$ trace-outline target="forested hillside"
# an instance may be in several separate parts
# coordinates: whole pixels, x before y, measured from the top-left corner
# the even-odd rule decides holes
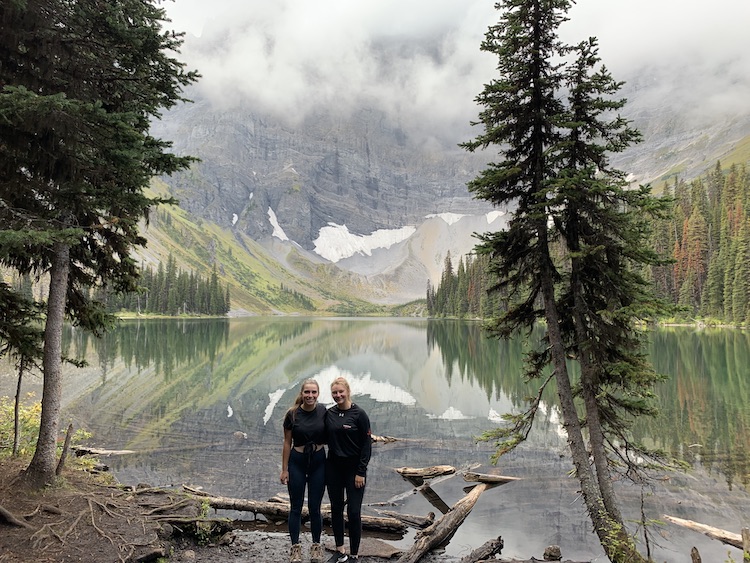
[[[676,179],[664,185],[663,195],[674,199],[673,211],[669,218],[657,221],[653,226],[653,245],[660,255],[671,262],[666,265],[651,268],[649,274],[658,295],[679,307],[679,320],[701,319],[706,321],[750,326],[750,197],[750,176],[746,164],[733,164],[726,170],[718,161],[714,168],[702,176],[691,181]],[[486,272],[486,258],[481,256],[461,258],[455,266],[448,256],[440,285],[436,288],[427,287],[428,308],[430,315],[485,318],[502,310],[502,302],[489,303],[486,291],[492,283]]]
[[[211,274],[206,278],[194,272],[179,269],[172,254],[170,254],[165,265],[160,261],[156,271],[151,267],[144,268],[141,275],[141,291],[122,294],[102,292],[95,297],[105,304],[109,312],[131,311],[140,313],[149,313],[175,316],[179,314],[227,315],[231,306],[229,284],[223,285],[219,282],[215,263]]]
[[[750,218],[747,213],[750,200],[750,178],[746,165],[733,165],[725,171],[718,162],[712,171],[690,182],[676,180],[665,187],[665,193],[674,197],[675,203],[672,218],[655,225],[654,244],[661,253],[674,259],[673,265],[654,269],[653,277],[656,288],[660,295],[685,308],[685,315],[716,319],[738,325],[750,326]]]

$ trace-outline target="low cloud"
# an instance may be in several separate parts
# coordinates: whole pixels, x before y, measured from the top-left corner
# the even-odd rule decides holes
[[[240,106],[267,112],[295,124],[310,113],[332,108],[343,115],[361,105],[386,112],[409,136],[422,142],[430,137],[453,143],[466,140],[471,131],[468,123],[479,114],[474,99],[485,84],[496,76],[496,58],[478,49],[488,27],[497,22],[499,14],[490,0],[317,0],[214,0],[207,6],[204,0],[180,0],[165,5],[176,29],[188,32],[181,58],[204,75],[197,87],[200,95],[227,109]],[[702,117],[750,111],[750,50],[746,49],[750,2],[733,0],[706,2],[678,0],[580,0],[569,12],[570,21],[561,27],[561,39],[574,44],[590,36],[599,37],[601,57],[617,79],[626,80],[651,103],[679,106]]]

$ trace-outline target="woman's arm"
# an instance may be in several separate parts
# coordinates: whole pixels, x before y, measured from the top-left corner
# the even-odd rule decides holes
[[[359,431],[358,439],[360,443],[360,455],[357,470],[357,476],[355,479],[355,486],[359,487],[364,486],[367,469],[371,455],[372,447],[371,431],[369,418],[365,411],[360,409],[359,417],[357,424]]]
[[[292,444],[292,429],[284,429],[284,436],[282,452],[282,468],[280,476],[280,480],[281,484],[288,484],[289,475],[288,472],[288,466]]]

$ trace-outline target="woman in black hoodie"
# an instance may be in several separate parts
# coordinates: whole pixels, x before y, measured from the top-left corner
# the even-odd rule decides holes
[[[331,383],[331,392],[335,405],[328,409],[326,419],[326,432],[328,448],[328,455],[326,467],[326,479],[331,508],[332,526],[337,552],[331,560],[337,563],[357,562],[362,530],[361,509],[366,483],[367,468],[371,455],[371,436],[370,423],[367,413],[352,401],[350,386],[345,378],[339,377]],[[344,507],[346,503],[349,532],[350,554],[345,554],[344,541]]]

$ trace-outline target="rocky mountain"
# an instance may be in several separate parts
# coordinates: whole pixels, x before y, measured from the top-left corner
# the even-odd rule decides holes
[[[475,176],[486,156],[469,154],[457,147],[413,145],[398,125],[379,112],[365,108],[351,118],[341,118],[332,113],[310,115],[291,127],[282,120],[244,110],[221,111],[200,100],[172,112],[156,125],[156,133],[173,141],[177,152],[194,155],[201,159],[189,172],[167,180],[182,207],[195,214],[223,226],[236,228],[256,239],[272,235],[277,223],[290,239],[311,251],[321,229],[329,224],[346,225],[350,232],[366,235],[380,229],[396,229],[421,222],[428,213],[483,213],[490,210],[488,204],[472,200],[465,183]],[[269,220],[269,209],[277,219]]]
[[[305,279],[313,264],[327,264],[353,282],[362,299],[380,303],[399,303],[424,296],[426,282],[437,283],[448,250],[455,259],[471,251],[476,241],[472,233],[503,228],[505,211],[473,199],[465,186],[494,155],[468,153],[437,138],[414,140],[396,119],[367,106],[340,116],[334,109],[306,113],[297,120],[254,111],[239,104],[226,109],[197,98],[194,103],[180,106],[154,125],[154,134],[173,141],[176,152],[201,158],[189,171],[164,180],[187,214],[259,244],[274,261]],[[653,183],[657,191],[665,179],[678,176],[689,180],[722,159],[731,158],[750,134],[750,117],[727,114],[709,118],[662,98],[647,73],[628,84],[622,94],[629,99],[626,114],[643,133],[643,141],[612,160],[637,183]],[[468,125],[466,131],[456,131],[456,143],[472,137]],[[300,268],[300,258],[309,264]]]

